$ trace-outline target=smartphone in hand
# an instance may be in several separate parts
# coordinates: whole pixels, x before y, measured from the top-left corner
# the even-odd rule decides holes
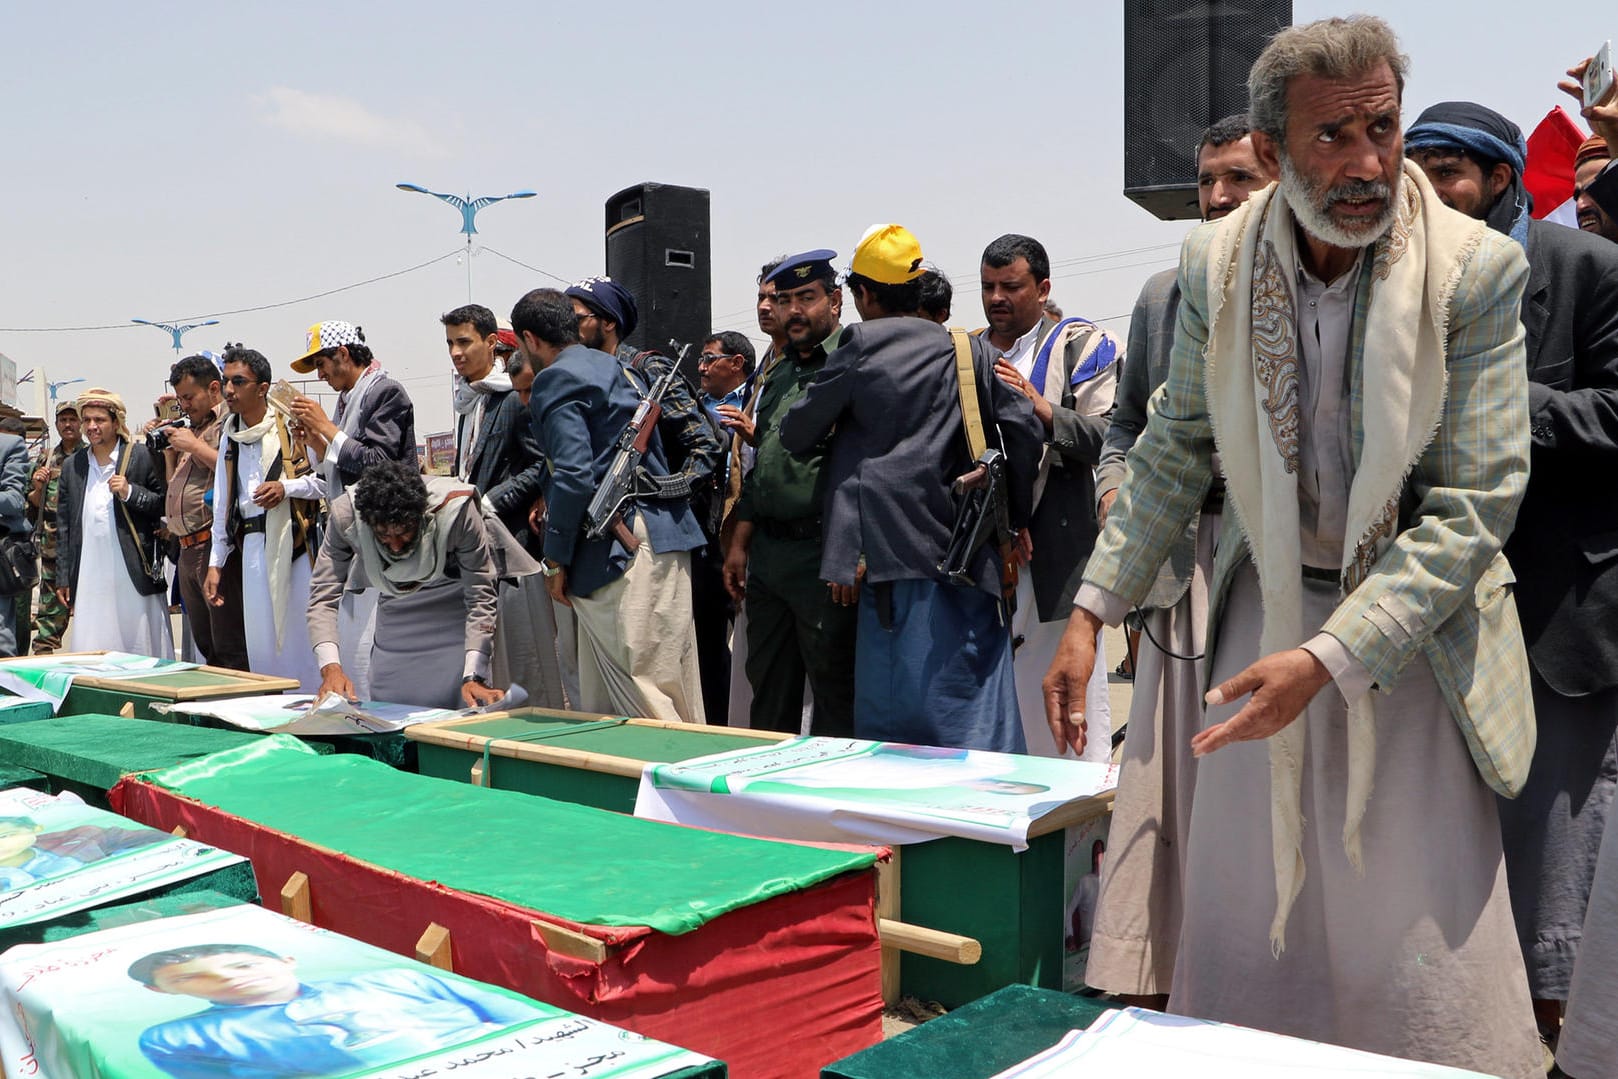
[[[1607,40],[1593,57],[1582,78],[1583,102],[1586,108],[1601,103],[1614,86],[1611,41]]]

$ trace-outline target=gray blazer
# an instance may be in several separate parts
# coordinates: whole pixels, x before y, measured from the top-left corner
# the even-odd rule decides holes
[[[813,451],[828,434],[821,578],[833,583],[853,584],[860,556],[866,559],[866,579],[872,583],[908,579],[943,579],[936,568],[946,551],[957,512],[949,485],[972,467],[962,417],[954,345],[948,332],[936,323],[915,317],[891,317],[850,326],[778,428],[782,446],[796,455]],[[1044,431],[1025,398],[992,375],[995,350],[979,337],[971,342],[978,394],[988,445],[1001,447],[1007,455],[1011,520],[1018,527],[1028,519]],[[995,596],[1001,595],[1001,575],[995,550],[988,544],[979,551],[972,568],[977,586]]]
[[[413,403],[400,383],[384,375],[378,375],[360,400],[357,433],[348,437],[336,456],[336,473],[342,487],[357,483],[366,467],[385,461],[414,461],[416,456]],[[329,490],[329,495],[334,498],[337,492]]]
[[[1531,220],[1526,248],[1531,271],[1521,313],[1526,333],[1532,451],[1527,490],[1505,551],[1519,582],[1515,594],[1531,664],[1552,688],[1565,696],[1580,696],[1618,685],[1618,635],[1612,631],[1618,606],[1618,443],[1618,246],[1596,234]]]
[[[1127,456],[1146,424],[1150,400],[1167,378],[1179,307],[1178,268],[1170,268],[1150,277],[1140,293],[1131,316],[1126,357],[1120,379],[1116,401],[1097,472],[1096,501],[1121,486],[1127,467]],[[1157,579],[1141,606],[1144,610],[1172,607],[1188,590],[1194,571],[1198,518],[1194,517],[1181,540],[1174,544],[1158,572]]]

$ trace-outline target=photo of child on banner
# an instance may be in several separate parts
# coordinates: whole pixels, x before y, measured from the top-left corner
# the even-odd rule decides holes
[[[54,796],[22,788],[0,792],[0,927],[30,924],[185,880],[243,861],[239,856],[143,826],[112,813],[90,807],[72,795]]]
[[[419,963],[247,904],[193,915],[142,922],[49,944],[17,946],[0,957],[0,1058],[7,1074],[52,1079],[91,1074],[181,1079],[264,1079],[268,1077],[368,1075],[390,1079],[448,1071],[483,1079],[521,1075],[567,1074],[602,1079],[649,1079],[708,1062],[706,1058]]]

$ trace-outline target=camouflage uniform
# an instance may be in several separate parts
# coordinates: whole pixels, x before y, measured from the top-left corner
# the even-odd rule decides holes
[[[43,495],[43,510],[39,514],[38,540],[41,553],[40,600],[33,621],[33,654],[48,654],[59,650],[69,618],[69,611],[55,595],[58,488],[59,479],[47,480]],[[60,471],[67,456],[59,443],[40,467],[50,467]],[[19,627],[26,624],[26,620],[19,620]]]

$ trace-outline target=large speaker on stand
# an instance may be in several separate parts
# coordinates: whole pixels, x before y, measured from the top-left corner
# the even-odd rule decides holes
[[[1124,45],[1124,194],[1158,217],[1167,220],[1199,218],[1196,181],[1195,140],[1215,120],[1247,110],[1247,76],[1254,61],[1274,34],[1292,23],[1291,0],[1125,0]]]
[[[636,347],[673,353],[670,340],[693,346],[682,372],[695,379],[695,357],[711,328],[710,194],[708,190],[648,182],[631,187],[612,195],[605,203],[606,270],[609,276],[632,292],[639,308],[639,325],[626,340]]]

